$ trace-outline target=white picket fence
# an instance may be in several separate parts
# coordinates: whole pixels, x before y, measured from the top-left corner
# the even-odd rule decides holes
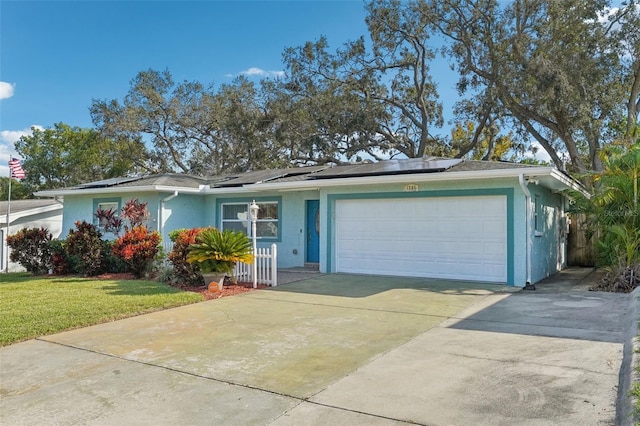
[[[277,286],[277,247],[275,243],[269,248],[258,248],[256,257],[257,267],[257,283],[262,284],[269,285],[273,287]],[[236,280],[240,282],[244,282],[253,283],[252,277],[253,264],[237,263],[234,269],[234,275]],[[173,247],[172,241],[163,242],[163,247],[165,254],[170,253]]]
[[[163,240],[161,244],[165,255],[166,257],[172,251],[174,243],[170,240],[165,241]]]
[[[277,247],[275,243],[269,248],[258,248],[255,256],[255,260],[257,264],[257,283],[268,285],[273,287],[277,286]],[[236,281],[243,282],[253,283],[253,264],[239,263],[236,264],[234,270],[234,274]]]

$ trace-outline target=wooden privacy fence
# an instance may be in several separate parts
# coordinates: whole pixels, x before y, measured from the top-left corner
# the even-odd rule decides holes
[[[578,214],[572,214],[569,227],[568,244],[568,257],[567,261],[569,266],[594,266],[596,263],[595,241],[598,237],[598,233],[589,239],[587,236],[588,226],[587,215],[580,213]]]
[[[257,283],[262,284],[269,285],[273,287],[277,286],[277,247],[275,243],[269,248],[258,248],[255,256],[255,260],[257,264]],[[237,281],[253,283],[253,265],[244,263],[238,262],[234,269],[234,276]]]

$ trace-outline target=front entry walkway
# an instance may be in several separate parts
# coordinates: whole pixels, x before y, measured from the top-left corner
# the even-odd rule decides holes
[[[623,327],[624,316],[610,316],[602,321],[577,324],[565,322],[572,304],[555,304],[503,286],[420,279],[318,274],[280,287],[191,305],[37,339],[0,349],[2,399],[0,405],[1,424],[319,424],[544,424],[596,424],[593,420],[607,422],[615,417],[615,396],[622,351],[621,335],[613,332]],[[629,300],[623,295],[599,295],[580,310],[622,312]],[[541,307],[539,311],[517,312],[528,303]],[[560,315],[559,322],[553,323],[550,315]],[[613,336],[605,340],[602,330]]]

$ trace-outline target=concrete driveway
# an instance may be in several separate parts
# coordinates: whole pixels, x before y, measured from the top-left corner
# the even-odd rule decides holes
[[[375,425],[400,424],[451,425],[485,424],[502,425],[615,424],[617,387],[628,326],[629,295],[563,291],[511,292],[508,287],[434,280],[340,275],[309,275],[307,279],[266,290],[196,304],[45,337],[0,349],[0,419],[2,424],[191,425],[219,424],[232,425]]]

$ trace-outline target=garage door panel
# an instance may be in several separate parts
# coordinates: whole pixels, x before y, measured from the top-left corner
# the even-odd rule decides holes
[[[489,242],[484,242],[482,246],[481,252],[486,253],[486,258],[496,258],[501,260],[506,258],[506,249],[505,245],[501,242],[497,242],[493,243]]]
[[[503,221],[495,220],[488,220],[483,222],[481,228],[484,234],[487,238],[491,239],[492,235],[490,234],[496,234],[496,238],[501,238],[504,234],[504,230],[505,224]]]
[[[484,263],[483,266],[483,274],[487,276],[499,276],[503,273],[504,265],[503,263],[489,264],[491,263]]]
[[[404,199],[360,200],[337,200],[335,214],[335,257],[336,271],[341,272],[461,279],[483,281],[506,282],[506,196],[487,196],[483,197],[447,197]]]

